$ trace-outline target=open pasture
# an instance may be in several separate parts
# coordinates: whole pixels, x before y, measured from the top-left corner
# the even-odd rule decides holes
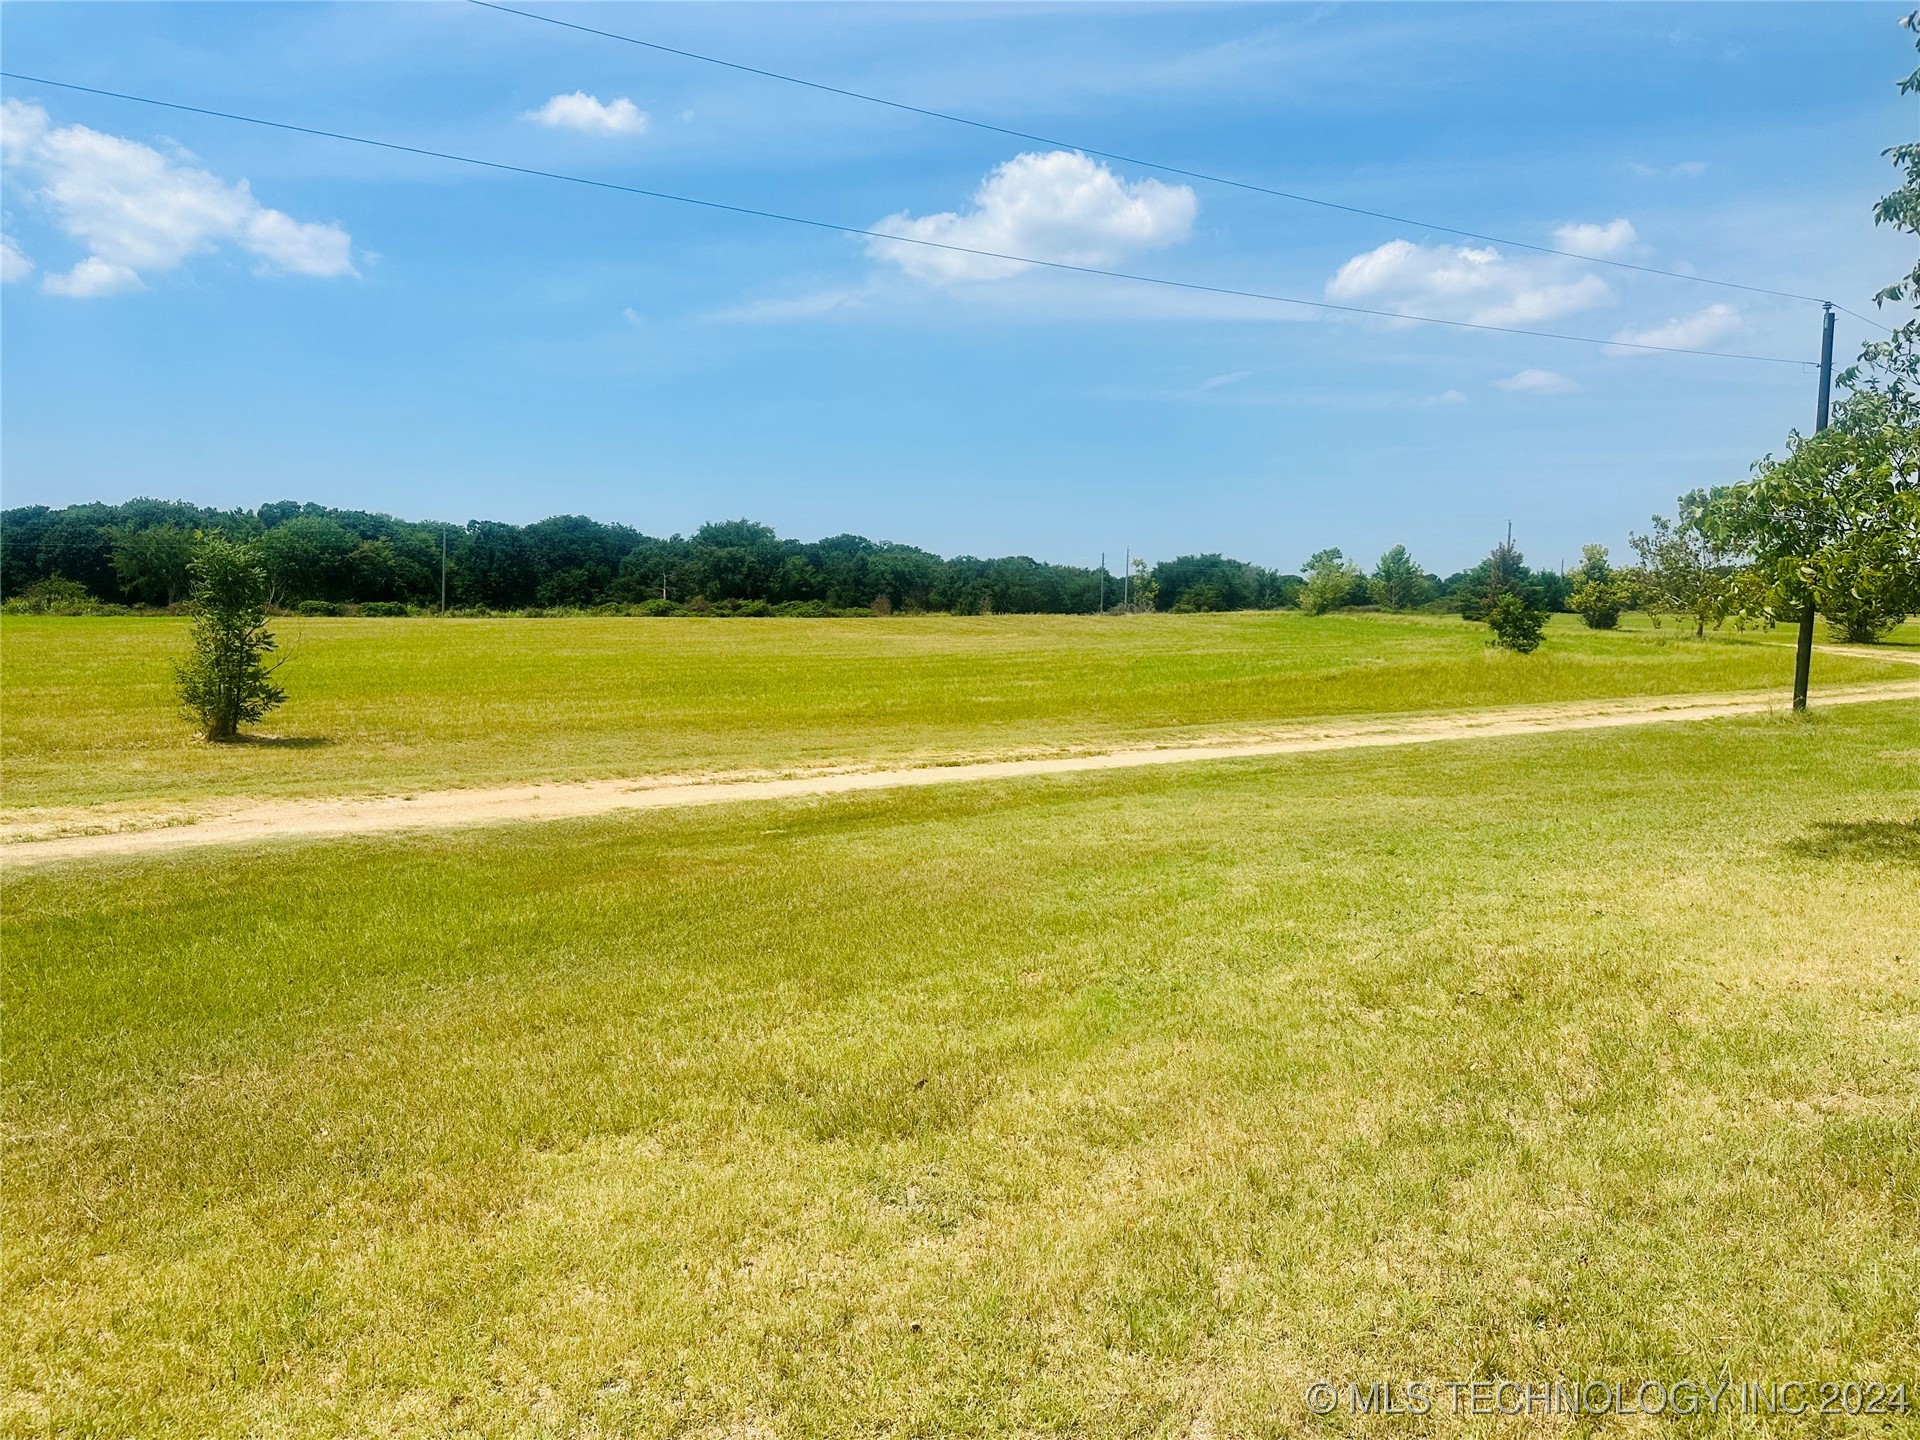
[[[1911,703],[1600,734],[1495,740],[441,835],[57,868],[8,880],[3,1431],[100,1436],[1077,1434],[1178,1436],[1406,1433],[1407,1421],[1310,1420],[1302,1389],[1313,1378],[1920,1379],[1920,829],[1920,717]],[[1825,1420],[1671,1421],[1674,1434],[1829,1435]],[[1533,1433],[1532,1424],[1438,1416],[1427,1433]]]
[[[174,704],[170,664],[185,648],[183,621],[8,617],[0,625],[0,729],[8,815],[97,804],[187,803],[212,796],[368,793],[511,783],[1050,754],[1239,734],[1303,718],[1788,687],[1792,659],[1779,634],[1715,634],[1702,641],[1672,626],[1595,632],[1557,616],[1543,650],[1529,657],[1488,650],[1485,629],[1450,617],[1370,615],[1307,617],[1288,612],[1155,617],[899,617],[872,621],[552,619],[444,620],[287,619],[278,622],[290,699],[258,739],[234,747],[199,744]],[[1823,654],[1816,673],[1824,684],[1911,677],[1911,665]]]

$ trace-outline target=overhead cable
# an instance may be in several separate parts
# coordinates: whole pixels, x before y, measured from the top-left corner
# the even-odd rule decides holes
[[[868,239],[1179,290],[1292,306],[1322,311],[1638,351],[1798,366],[1815,364],[1810,360],[1578,335],[1369,308],[1039,258],[931,240],[515,164],[51,79],[0,69],[0,77],[218,119],[640,197]]]

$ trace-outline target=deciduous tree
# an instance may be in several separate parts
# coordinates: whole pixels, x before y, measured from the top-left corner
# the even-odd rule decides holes
[[[191,653],[176,668],[178,692],[184,706],[211,742],[235,739],[241,725],[256,723],[286,699],[284,691],[270,678],[280,663],[265,660],[277,647],[266,623],[267,574],[251,545],[238,544],[217,533],[198,536],[191,563]]]

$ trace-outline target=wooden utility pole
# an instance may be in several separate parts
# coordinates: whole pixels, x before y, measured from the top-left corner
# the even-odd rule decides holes
[[[1796,655],[1792,709],[1803,712],[1807,707],[1815,617],[1815,605],[1810,595],[1800,616]],[[1816,434],[1828,428],[1830,409],[1830,395],[1835,317],[1832,305],[1827,304],[1824,311],[1816,416]]]

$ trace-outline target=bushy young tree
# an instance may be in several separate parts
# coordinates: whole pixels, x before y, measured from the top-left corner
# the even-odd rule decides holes
[[[1144,559],[1134,556],[1127,590],[1129,607],[1135,612],[1146,613],[1155,610],[1159,587],[1158,582]]]
[[[1371,601],[1385,610],[1400,611],[1413,609],[1430,598],[1431,590],[1425,574],[1415,562],[1404,545],[1396,545],[1381,556],[1367,586]]]
[[[1510,535],[1491,551],[1489,556],[1456,582],[1453,593],[1460,599],[1462,616],[1471,621],[1483,620],[1501,595],[1518,593],[1531,609],[1544,609],[1535,579]]]
[[[1299,608],[1308,615],[1318,615],[1346,605],[1360,575],[1356,567],[1346,561],[1340,548],[1328,548],[1315,553],[1304,566],[1305,583],[1298,600]]]
[[[256,723],[286,699],[284,691],[270,678],[279,663],[267,664],[265,657],[277,648],[264,615],[268,588],[267,572],[250,545],[238,544],[217,533],[197,537],[191,564],[191,654],[176,667],[178,693],[185,709],[199,723],[208,741],[235,739],[241,725]]]
[[[1541,644],[1546,617],[1543,612],[1533,607],[1523,593],[1511,590],[1501,593],[1487,609],[1484,617],[1493,635],[1488,644],[1525,654],[1534,651]]]
[[[1631,590],[1625,578],[1613,569],[1605,545],[1590,544],[1583,546],[1581,567],[1571,576],[1572,588],[1567,600],[1567,608],[1580,615],[1587,626],[1593,629],[1616,629],[1620,615],[1630,604]]]
[[[1657,626],[1665,615],[1681,616],[1694,621],[1696,638],[1703,636],[1708,624],[1718,628],[1737,605],[1736,568],[1740,552],[1721,537],[1709,518],[1709,496],[1695,490],[1680,498],[1676,520],[1654,516],[1649,535],[1632,534],[1631,541],[1641,561],[1641,583],[1645,607]]]

